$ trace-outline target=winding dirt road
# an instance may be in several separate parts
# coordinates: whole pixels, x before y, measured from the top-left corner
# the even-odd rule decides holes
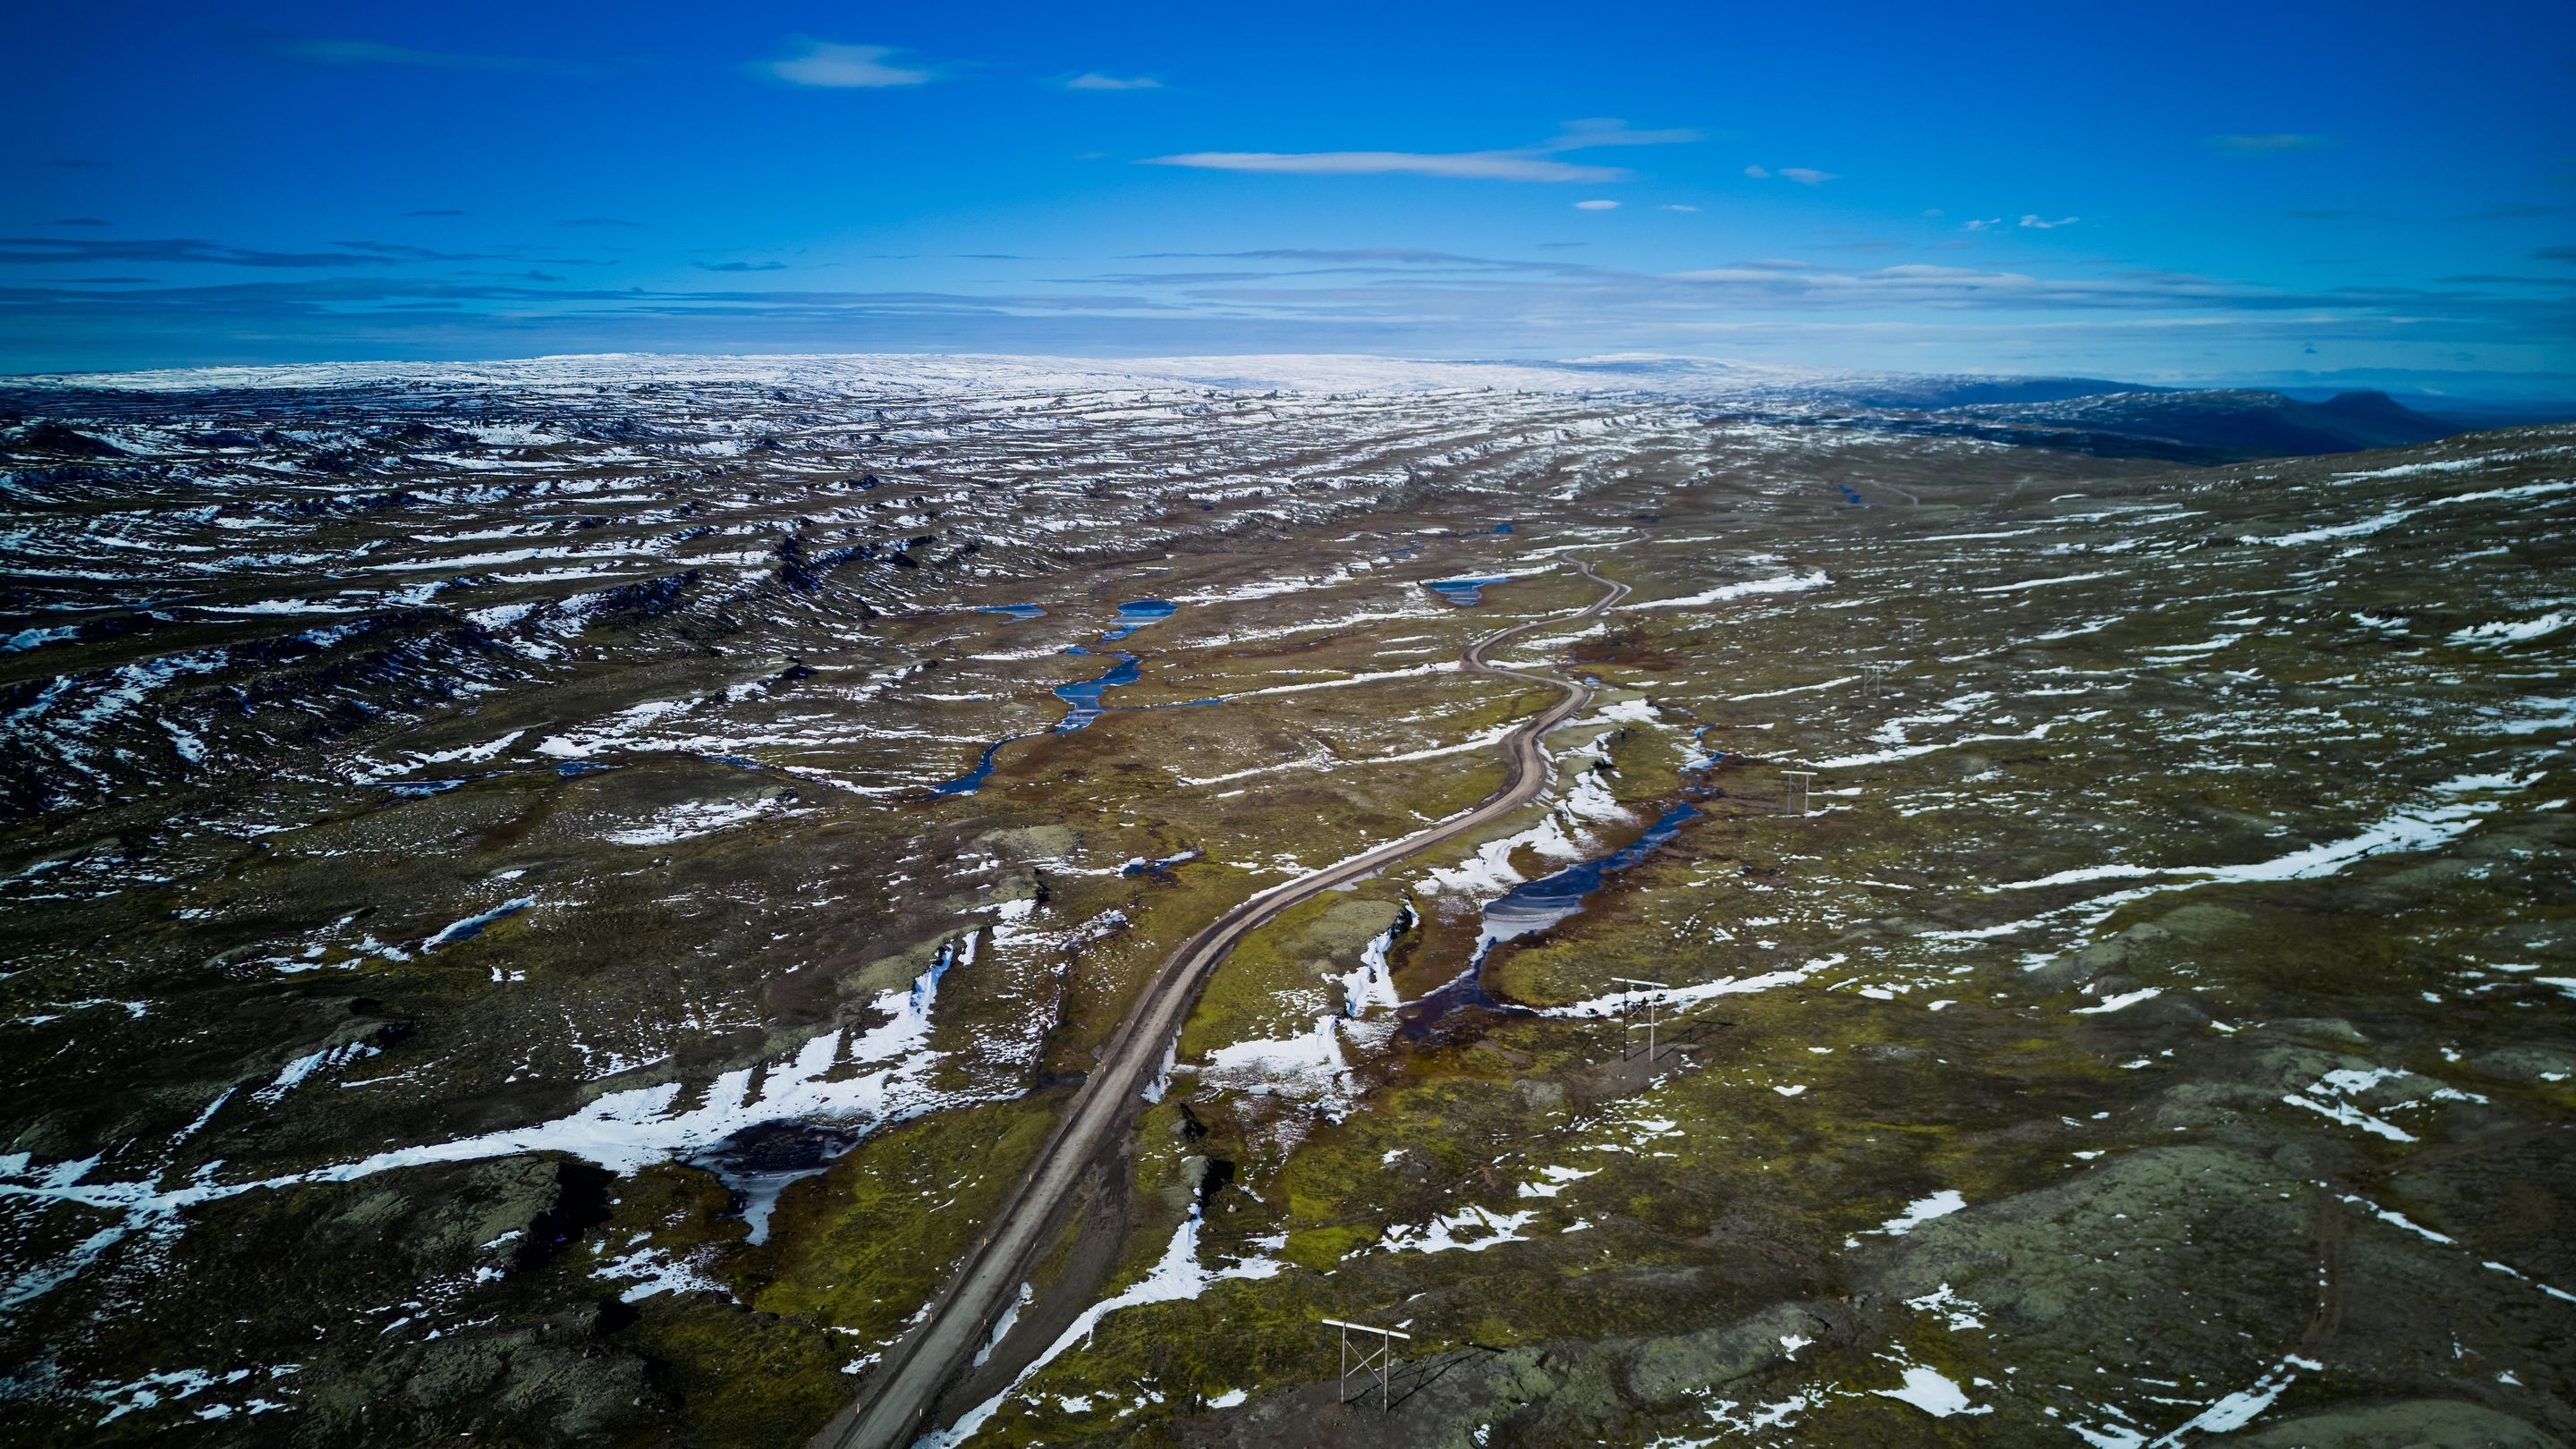
[[[1551,773],[1540,741],[1590,703],[1593,689],[1582,682],[1503,668],[1486,662],[1489,649],[1538,627],[1566,625],[1596,616],[1625,598],[1630,589],[1578,560],[1579,571],[1606,590],[1601,598],[1571,617],[1533,620],[1481,637],[1461,653],[1461,669],[1545,685],[1562,691],[1562,698],[1506,736],[1501,745],[1507,776],[1503,787],[1463,814],[1245,901],[1190,938],[1167,962],[1143,995],[1138,1008],[1118,1030],[988,1233],[933,1304],[927,1321],[896,1345],[866,1391],[811,1441],[815,1449],[899,1449],[920,1433],[943,1388],[981,1345],[989,1325],[1017,1294],[1077,1184],[1102,1153],[1116,1153],[1143,1101],[1141,1095],[1212,970],[1244,936],[1288,908],[1336,886],[1359,880],[1413,853],[1484,827],[1537,797]]]

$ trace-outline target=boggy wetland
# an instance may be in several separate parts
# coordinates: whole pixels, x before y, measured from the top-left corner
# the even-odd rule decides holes
[[[2576,1442],[2576,776],[2576,428],[2516,428],[2334,457],[2200,462],[1887,425],[1813,395],[1540,368],[615,358],[451,367],[305,368],[23,382],[0,392],[0,1438],[31,1444],[788,1446],[900,1437],[936,1445],[1426,1446],[1799,1444],[2540,1446]],[[1401,1330],[1389,1381],[1343,1376],[1332,1319]],[[1193,940],[1245,923],[1191,974]]]

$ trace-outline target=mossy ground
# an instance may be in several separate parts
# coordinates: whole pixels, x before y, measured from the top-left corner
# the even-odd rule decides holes
[[[1433,874],[1558,809],[1563,797],[1267,924],[1211,978],[1129,1159],[1035,1275],[1052,1292],[1103,1242],[1107,1294],[1145,1274],[1195,1209],[1204,1293],[1120,1311],[1012,1393],[979,1444],[2046,1443],[2168,1434],[2205,1406],[2279,1378],[2275,1417],[2431,1399],[2571,1437],[2566,1356],[2576,1180],[2560,1141],[2576,1101],[2564,934],[2576,910],[2563,765],[2566,634],[2495,645],[2463,632],[2551,607],[2568,553],[2556,505],[2425,501],[2546,482],[2547,456],[2372,480],[2350,460],[2187,474],[2045,455],[1826,438],[1790,459],[1692,422],[1600,474],[1509,473],[1263,543],[1121,555],[1058,580],[1038,621],[927,610],[801,633],[754,769],[669,749],[588,774],[514,768],[415,799],[285,782],[266,800],[297,828],[200,844],[205,868],[116,897],[30,906],[22,971],[12,1024],[13,1150],[176,1185],[219,1159],[228,1182],[564,1115],[607,1092],[673,1082],[687,1101],[828,1031],[868,1029],[946,945],[979,944],[940,984],[929,1030],[937,1110],[874,1131],[782,1197],[759,1246],[710,1171],[671,1163],[616,1177],[532,1153],[246,1194],[186,1208],[0,1326],[16,1375],[0,1415],[27,1442],[416,1443],[789,1444],[825,1420],[965,1252],[1142,986],[1185,937],[1247,895],[1467,807],[1501,782],[1475,741],[1545,705],[1545,691],[1438,671],[1476,633],[1589,600],[1569,569],[1498,584],[1473,611],[1431,601],[1421,579],[1517,567],[1596,528],[1630,530],[1590,556],[1638,592],[1596,635],[1540,634],[1506,655],[1568,659],[1602,684],[1599,714],[1552,741],[1628,809],[1573,828],[1602,852],[1684,797],[1705,813],[1554,930],[1498,948],[1483,975],[1497,1002],[1410,1032],[1382,1009],[1342,1035],[1350,1072],[1327,1093],[1237,1091],[1187,1069],[1217,1047],[1311,1032],[1365,943],[1410,907],[1395,964],[1408,997],[1460,971],[1480,922]],[[419,741],[444,749],[693,698],[784,675],[769,659],[700,651],[576,673],[546,705],[505,690]],[[1116,599],[1211,593],[1124,641],[1145,665],[1091,727],[1012,745],[981,792],[936,799],[846,789],[962,772],[987,740],[1059,717],[1045,690],[1102,666],[1042,650],[1096,637]],[[1327,1316],[1410,1325],[1410,1395],[1389,1415],[1338,1404]],[[1558,1015],[1629,975],[1718,992],[1669,1029],[1688,1050],[1648,1064],[1614,1017]],[[45,1264],[120,1214],[58,1204],[6,1218],[11,1265]],[[2237,882],[2192,873],[2325,851],[2396,820],[2412,844]],[[641,846],[609,843],[693,802],[761,812],[736,828]],[[258,1100],[286,1061],[346,1042],[376,1047],[364,1070]],[[2243,543],[2394,506],[2418,521],[2326,545]],[[1887,1394],[1928,1369],[1986,1411],[1941,1417]],[[1656,602],[1811,570],[1830,583],[1673,610]],[[200,1367],[229,1387],[140,1403],[147,1374]],[[442,927],[523,896],[539,903],[430,951]],[[1821,769],[1813,818],[1782,815],[1793,768]],[[1216,597],[1294,568],[1325,583],[1286,595]],[[143,831],[140,805],[102,808],[94,832]],[[887,730],[824,740],[812,722],[859,716]],[[636,1256],[675,1284],[627,1301]]]

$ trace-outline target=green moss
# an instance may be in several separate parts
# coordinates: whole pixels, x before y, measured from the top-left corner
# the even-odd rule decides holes
[[[1319,1227],[1298,1229],[1287,1233],[1281,1256],[1288,1261],[1312,1270],[1327,1271],[1351,1252],[1376,1240],[1377,1234],[1361,1227]]]
[[[772,1217],[769,1241],[740,1255],[732,1271],[745,1301],[766,1314],[793,1315],[845,1333],[855,1348],[890,1339],[942,1282],[981,1232],[993,1209],[1025,1169],[1053,1122],[1054,1096],[984,1104],[924,1117],[872,1137],[815,1178],[800,1181],[781,1194]]]
[[[657,1382],[675,1404],[670,1417],[639,1441],[756,1449],[799,1443],[813,1435],[847,1399],[854,1381],[840,1371],[846,1347],[813,1322],[750,1312],[706,1295],[664,1294],[642,1301],[637,1319],[619,1338],[655,1362]]]
[[[1339,988],[1328,979],[1354,970],[1367,944],[1394,924],[1403,908],[1381,883],[1372,883],[1370,895],[1328,893],[1297,905],[1242,940],[1212,974],[1180,1037],[1179,1050],[1184,1060],[1201,1058],[1212,1048],[1244,1040],[1273,1039],[1310,1031],[1318,1016],[1340,1009]]]

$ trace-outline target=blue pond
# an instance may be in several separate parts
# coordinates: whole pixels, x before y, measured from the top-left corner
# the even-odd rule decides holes
[[[1107,689],[1137,682],[1141,672],[1139,656],[1115,651],[1109,656],[1121,661],[1107,673],[1097,679],[1060,686],[1052,692],[1070,707],[1069,714],[1056,726],[1056,732],[1069,732],[1083,728],[1094,721],[1102,711],[1102,696]],[[1074,645],[1066,653],[1092,655],[1095,651]]]
[[[1107,690],[1136,682],[1141,676],[1141,657],[1121,651],[1102,651],[1076,644],[1063,652],[1073,655],[1114,658],[1118,662],[1099,678],[1059,686],[1052,692],[1069,707],[1067,715],[1050,731],[1009,736],[988,745],[971,772],[934,787],[934,795],[972,794],[984,784],[993,771],[999,751],[1008,744],[1037,737],[1037,733],[1064,733],[1081,729],[1095,721],[1106,708],[1102,698]],[[1164,600],[1136,600],[1118,605],[1118,625],[1095,642],[1105,645],[1122,639],[1149,624],[1176,614],[1178,605]],[[1010,614],[1015,618],[1035,617],[1044,612],[1026,604],[982,610]]]
[[[975,612],[1004,615],[1015,621],[1024,621],[1046,616],[1048,610],[1030,603],[980,607]]]
[[[1177,605],[1163,600],[1140,600],[1120,604],[1118,610],[1120,626],[1103,635],[1099,642],[1108,643],[1122,639],[1147,624],[1169,617],[1177,611]]]
[[[1136,858],[1123,864],[1120,871],[1121,877],[1134,877],[1144,875],[1166,875],[1172,866],[1199,858],[1202,853],[1198,848],[1192,847],[1170,856],[1156,859]]]
[[[1702,725],[1693,729],[1691,736],[1693,743],[1709,751],[1703,758],[1686,763],[1681,767],[1686,771],[1699,772],[1713,769],[1730,756],[1730,752],[1707,745],[1703,736],[1714,726]]]
[[[420,948],[424,954],[433,952],[443,946],[474,938],[490,925],[530,908],[537,903],[535,897],[521,897],[506,902],[491,910],[451,924],[424,940]]]
[[[934,787],[934,793],[940,795],[952,795],[972,793],[979,789],[992,772],[998,752],[1007,744],[1034,736],[1017,735],[1006,737],[989,745],[982,754],[976,767],[967,774]]]
[[[1522,1011],[1526,1008],[1497,1000],[1482,987],[1482,965],[1494,945],[1549,928],[1581,912],[1585,898],[1606,883],[1608,878],[1632,866],[1678,834],[1683,823],[1704,813],[1690,804],[1671,807],[1633,842],[1603,857],[1575,865],[1517,887],[1484,907],[1484,924],[1470,962],[1460,975],[1422,998],[1400,1028],[1408,1039],[1420,1040],[1445,1017],[1464,1006],[1501,1011]]]
[[[1483,587],[1509,582],[1505,577],[1476,577],[1426,581],[1424,586],[1454,605],[1461,607],[1475,607],[1482,603],[1481,591]]]
[[[426,780],[383,782],[375,786],[399,797],[409,799],[427,798],[471,783],[475,776]]]
[[[1677,835],[1685,822],[1704,813],[1690,804],[1678,804],[1663,814],[1633,842],[1600,859],[1580,863],[1519,886],[1484,907],[1484,925],[1477,948],[1479,961],[1494,945],[1551,927],[1582,911],[1584,898],[1602,886],[1608,877],[1628,868]]]
[[[496,770],[484,774],[424,780],[371,782],[373,786],[402,799],[419,799],[441,794],[485,778],[492,778],[518,772],[513,770]],[[615,764],[587,761],[572,761],[535,767],[567,779],[618,768]]]

